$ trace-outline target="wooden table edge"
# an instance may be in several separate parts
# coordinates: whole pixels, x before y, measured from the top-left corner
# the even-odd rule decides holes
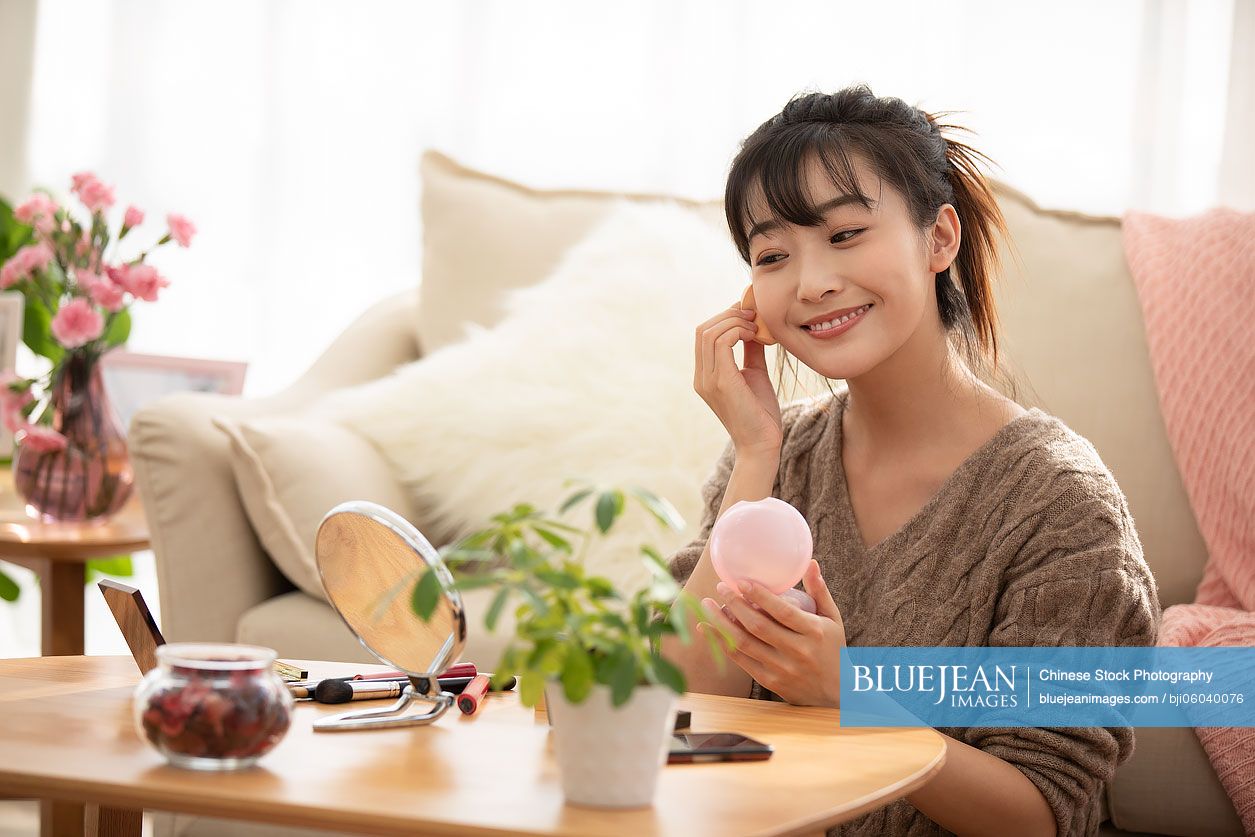
[[[413,834],[413,820],[397,818],[393,827],[377,820],[365,824],[326,809],[286,804],[281,814],[259,802],[231,797],[219,801],[201,796],[186,797],[173,793],[155,801],[151,792],[133,793],[103,781],[66,780],[24,776],[0,767],[0,794],[14,798],[35,798],[97,806],[104,811],[160,811],[176,814],[225,818],[282,826],[386,835]],[[948,746],[943,735],[938,734],[942,740],[942,749],[929,764],[874,796],[830,816],[807,817],[761,833],[779,837],[813,837],[904,797],[925,784],[944,767]],[[510,832],[467,825],[443,826],[438,823],[426,823],[423,833],[437,835],[477,835],[481,837],[499,837]]]

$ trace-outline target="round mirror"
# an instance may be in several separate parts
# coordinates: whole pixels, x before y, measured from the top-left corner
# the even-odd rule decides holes
[[[415,527],[398,514],[376,503],[352,500],[334,507],[322,520],[316,538],[316,563],[329,601],[365,648],[384,662],[409,675],[411,683],[396,705],[387,710],[351,713],[316,721],[315,729],[346,729],[430,722],[443,713],[454,697],[439,690],[437,676],[458,661],[466,639],[466,618],[461,596],[454,586],[454,579],[437,551]],[[411,607],[413,587],[428,567],[434,572],[441,588],[437,605],[428,622],[419,617]],[[439,705],[428,715],[395,716],[413,699],[426,699]]]

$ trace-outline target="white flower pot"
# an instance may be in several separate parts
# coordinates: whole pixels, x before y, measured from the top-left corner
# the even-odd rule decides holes
[[[677,712],[675,691],[660,685],[638,685],[627,702],[618,708],[612,705],[610,687],[596,683],[581,704],[572,704],[567,701],[560,682],[552,681],[545,686],[546,709],[551,720],[554,745],[566,802],[570,804],[606,808],[646,807],[652,804],[659,773],[666,761]]]

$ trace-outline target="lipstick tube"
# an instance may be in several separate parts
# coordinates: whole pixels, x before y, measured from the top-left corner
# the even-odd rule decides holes
[[[462,713],[468,715],[474,714],[489,687],[490,679],[487,674],[481,673],[476,675],[457,697],[457,704]]]

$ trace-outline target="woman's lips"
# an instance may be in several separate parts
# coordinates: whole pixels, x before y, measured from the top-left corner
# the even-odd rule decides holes
[[[848,331],[862,321],[871,311],[870,306],[861,313],[834,328],[822,331],[813,331],[804,327],[800,327],[802,331],[811,337],[820,340],[832,339],[840,336]]]

